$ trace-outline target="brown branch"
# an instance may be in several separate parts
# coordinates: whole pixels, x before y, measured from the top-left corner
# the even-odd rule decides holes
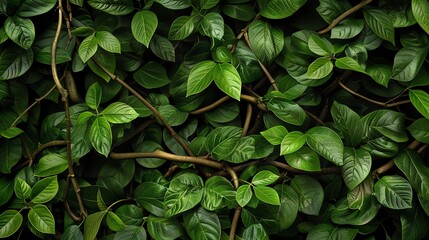
[[[232,240],[235,238],[235,233],[237,228],[238,222],[239,218],[240,220],[241,207],[239,206],[237,206],[234,213],[233,218],[231,222],[231,226],[229,235],[229,239]],[[230,175],[234,184],[234,188],[237,190],[239,187],[239,179],[236,172],[230,167],[229,166],[225,166],[225,169]]]
[[[76,87],[75,81],[73,76],[71,72],[68,70],[66,70],[65,75],[66,85],[69,95],[69,96],[72,101],[72,102],[77,103],[83,102],[83,100],[78,91]]]
[[[188,114],[195,115],[196,115],[204,113],[210,111],[219,106],[230,99],[232,98],[229,96],[224,96],[215,102],[207,106],[193,111]]]
[[[154,152],[138,152],[122,153],[118,153],[112,152],[109,154],[109,158],[117,160],[120,160],[132,158],[161,158],[165,160],[177,162],[198,164],[214,168],[219,170],[224,168],[223,164],[220,162],[209,160],[201,157],[187,156],[182,156],[173,154],[159,150],[155,150]]]
[[[260,131],[262,125],[263,115],[263,111],[260,111],[256,116],[256,118],[252,128],[248,131],[248,134],[252,134],[257,133]]]
[[[68,143],[64,140],[54,140],[40,146],[31,154],[31,158],[36,158],[38,154],[42,152],[44,150],[51,147],[58,146],[63,146],[67,144]]]
[[[169,177],[180,168],[178,165],[174,164],[172,164],[164,175],[165,178],[168,178]]]
[[[308,115],[320,125],[324,126],[325,125],[323,121],[318,117],[310,112],[306,110],[305,109],[305,113]]]
[[[63,198],[64,206],[66,211],[69,215],[71,219],[75,222],[81,222],[83,217],[75,215],[73,211],[71,209],[68,203],[67,197],[68,193],[68,190],[70,186],[70,178],[67,178],[66,183],[65,190],[63,194]]]
[[[366,5],[372,2],[372,0],[363,0],[363,1],[349,9],[345,12],[340,15],[340,16],[333,20],[331,24],[327,27],[319,31],[318,30],[318,34],[324,34],[328,32],[343,20]]]
[[[247,110],[245,120],[243,127],[242,133],[241,135],[242,137],[247,135],[249,128],[252,115],[252,106],[249,102],[249,104],[247,104]]]
[[[253,20],[243,28],[237,36],[236,39],[239,40],[240,40],[247,31],[249,27],[250,23],[251,23],[256,20],[260,18],[260,16],[258,13]],[[230,51],[232,52],[230,53],[234,53],[236,49],[237,43],[235,43],[232,47]]]

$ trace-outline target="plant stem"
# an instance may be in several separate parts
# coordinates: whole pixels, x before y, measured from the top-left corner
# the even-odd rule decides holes
[[[319,31],[318,30],[318,34],[324,34],[328,32],[343,20],[366,5],[372,2],[372,0],[363,0],[363,1],[349,9],[340,15],[340,16],[333,20],[331,24],[327,27]]]
[[[228,96],[224,96],[215,102],[207,106],[193,111],[188,114],[195,115],[196,115],[204,113],[210,111],[219,106],[230,99],[232,98]]]
[[[243,130],[241,135],[242,137],[247,135],[249,128],[252,115],[252,104],[248,103],[247,106],[247,110],[245,120],[243,127]]]
[[[241,207],[239,206],[237,206],[234,213],[233,218],[231,222],[231,226],[230,230],[229,237],[230,240],[234,240],[235,236],[236,228],[237,230],[238,220],[240,219]],[[232,180],[234,184],[234,188],[237,190],[239,187],[239,179],[236,172],[230,167],[229,166],[225,166],[225,170],[229,173],[232,178]]]

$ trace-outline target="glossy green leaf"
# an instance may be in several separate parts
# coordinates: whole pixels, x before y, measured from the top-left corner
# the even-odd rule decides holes
[[[187,85],[187,92],[186,96],[188,96],[202,92],[202,91],[208,87],[213,80],[213,74],[214,70],[217,66],[216,62],[209,60],[204,61],[200,62],[193,67],[189,74]]]
[[[253,195],[253,193],[251,189],[251,185],[247,184],[240,186],[237,190],[236,199],[237,203],[242,207],[243,207],[248,204],[251,199]]]
[[[107,213],[107,210],[102,211],[96,212],[87,216],[84,223],[84,239],[95,239],[99,230],[101,223],[104,217]]]
[[[273,0],[265,2],[262,6],[260,10],[260,14],[264,17],[270,19],[280,19],[288,17],[295,13],[298,9],[299,9],[308,1],[306,0],[290,0],[292,1],[284,0]]]
[[[68,168],[68,164],[67,159],[64,155],[57,154],[53,153],[55,154],[50,154],[46,155],[39,159],[39,162],[36,167],[34,172],[34,176],[45,177],[62,173],[64,171]]]
[[[331,224],[318,224],[311,229],[307,236],[307,240],[312,240],[333,239],[354,239],[356,235],[357,235],[359,231],[358,229],[348,228],[337,226],[335,226]]]
[[[78,225],[71,225],[65,229],[61,237],[61,240],[77,240],[82,239],[84,238],[83,234],[80,229]]]
[[[257,20],[250,23],[248,33],[249,39],[252,49],[256,56],[262,63],[267,65],[272,63],[272,62],[282,50],[284,45],[284,36],[283,31],[279,29],[272,26],[269,22],[261,20]]]
[[[216,6],[219,2],[219,0],[201,0],[199,1],[201,9],[210,9]]]
[[[90,58],[94,56],[94,55],[97,51],[98,47],[98,43],[94,32],[93,34],[85,38],[81,43],[78,50],[79,55],[83,62],[87,62]]]
[[[279,145],[287,134],[288,132],[286,128],[283,126],[279,125],[270,128],[259,133],[269,142],[273,145]]]
[[[372,64],[367,66],[365,70],[368,75],[376,82],[381,85],[388,88],[388,84],[390,80],[390,78],[392,74],[392,69],[390,65],[384,64]]]
[[[201,28],[204,34],[210,37],[220,40],[223,38],[224,34],[224,20],[222,16],[218,13],[214,12],[210,12],[203,17],[201,24]]]
[[[211,111],[204,114],[204,115],[208,121],[212,122],[221,123],[226,123],[232,121],[237,118],[240,112],[239,105],[236,101],[232,101],[230,102],[218,107]]]
[[[424,31],[429,34],[429,13],[428,15],[429,9],[429,4],[427,1],[423,0],[412,0],[411,3],[412,12],[417,22]]]
[[[102,97],[102,90],[101,86],[98,82],[94,82],[88,89],[85,98],[85,102],[91,109],[98,110]]]
[[[172,105],[163,105],[158,108],[159,113],[164,117],[164,119],[172,126],[177,126],[183,124],[186,120],[188,116],[188,113],[180,111],[175,107]]]
[[[108,121],[105,117],[101,116],[102,117],[97,117],[92,124],[90,130],[90,141],[95,150],[101,154],[102,154],[107,157],[110,152],[111,147],[112,143],[112,131],[110,125]]]
[[[318,126],[312,128],[306,132],[307,137],[306,141],[309,147],[310,147],[323,157],[339,166],[343,166],[343,152],[344,148],[343,143],[341,139],[336,132],[326,127]]]
[[[134,37],[137,41],[141,43],[145,46],[148,47],[158,25],[158,19],[156,15],[156,14],[151,11],[147,10],[141,10],[134,15],[131,22],[131,30]]]
[[[10,39],[21,47],[27,50],[31,47],[34,41],[35,37],[35,28],[33,23],[30,19],[18,17],[19,16],[8,16],[4,23],[5,30],[7,34]]]
[[[184,231],[180,223],[177,219],[173,218],[160,218],[152,216],[149,216],[147,220],[147,228],[149,233],[153,239],[158,240],[172,240],[176,239],[182,235]]]
[[[13,127],[0,131],[0,136],[10,139],[15,137],[19,135],[24,132],[22,129],[16,127]]]
[[[151,182],[144,182],[138,186],[135,192],[135,197],[137,201],[142,205],[145,210],[156,216],[162,217],[164,214],[164,196],[167,190],[165,186],[159,183]]]
[[[116,233],[113,239],[114,240],[146,240],[147,238],[146,229],[141,226],[132,226],[128,225],[121,231]]]
[[[175,62],[176,56],[174,47],[170,41],[166,38],[156,34],[154,34],[150,42],[149,46],[152,52],[158,57],[166,61]]]
[[[268,170],[264,170],[259,172],[252,178],[252,179],[251,183],[256,186],[264,186],[269,185],[275,182],[279,177],[278,175]]]
[[[122,231],[125,227],[125,225],[121,219],[121,218],[111,211],[108,211],[106,217],[106,222],[109,229],[113,231],[118,232]]]
[[[50,46],[42,48],[36,55],[35,58],[36,62],[37,61],[44,64],[49,65],[51,64],[51,46]],[[59,64],[71,61],[72,59],[68,52],[64,49],[60,48],[57,48],[56,53],[56,59],[55,57],[56,64]]]
[[[368,151],[361,149],[345,148],[344,153],[344,164],[341,170],[344,181],[347,187],[351,190],[361,183],[367,177],[371,170],[372,160],[371,156]]]
[[[315,60],[309,65],[306,73],[306,77],[310,79],[321,79],[329,75],[332,71],[334,66],[330,59],[325,57],[320,57]]]
[[[108,122],[117,124],[120,123],[126,123],[130,122],[138,117],[139,115],[133,108],[128,105],[125,104],[120,102],[114,102],[105,108],[100,114],[101,115],[105,117],[105,118]]]
[[[23,217],[20,212],[19,212],[15,210],[6,210],[0,214],[0,237],[2,238],[6,238],[11,236],[16,232],[18,231],[21,226],[23,221]]]
[[[383,136],[384,137],[379,137],[371,140],[367,142],[368,143],[361,146],[361,147],[366,150],[370,152],[372,156],[384,158],[387,158],[395,156],[398,151],[398,144],[388,138]]]
[[[25,50],[17,46],[13,45],[8,47],[5,49],[0,49],[0,80],[7,80],[19,77],[28,71],[31,66],[33,62],[34,55],[32,49]]]
[[[426,213],[419,207],[417,206],[416,201],[413,201],[413,205],[412,208],[404,211],[403,212],[400,217],[402,234],[402,238],[424,239],[428,231],[427,224],[428,222]]]
[[[371,9],[366,9],[363,11],[364,15],[365,22],[366,22],[371,30],[379,37],[392,43],[393,44],[395,44],[395,34],[393,25],[392,21],[386,13],[380,9],[373,8]]]
[[[132,225],[139,226],[143,221],[143,210],[142,208],[132,204],[129,204],[121,206],[115,211],[116,214],[121,220],[125,225]]]
[[[159,88],[168,84],[170,81],[168,77],[166,69],[161,65],[155,62],[152,61],[147,63],[137,71],[133,74],[134,79],[141,85],[147,89],[150,89]]]
[[[221,232],[221,224],[219,220],[218,215],[213,212],[210,212],[201,207],[196,210],[188,212],[184,214],[184,225],[187,232],[189,236],[192,240],[215,240],[220,238]]]
[[[232,18],[243,21],[249,21],[253,19],[256,15],[256,13],[252,5],[244,3],[245,4],[223,5],[222,10],[224,14]]]
[[[382,135],[387,137],[392,140],[398,142],[404,142],[408,140],[408,136],[406,135],[405,128],[404,124],[405,118],[404,114],[390,110],[377,110],[368,114],[362,118],[364,125],[364,136],[366,136],[370,139],[373,139]]]
[[[420,69],[429,50],[428,45],[423,47],[405,47],[399,50],[396,54],[394,59],[394,63],[391,78],[396,80],[401,81],[407,82],[413,80],[417,75]]]
[[[336,26],[331,30],[331,39],[348,39],[352,38],[356,36],[363,30],[364,26],[364,21],[361,19],[346,19],[342,21]]]
[[[336,102],[334,102],[331,108],[331,114],[336,126],[342,133],[346,144],[351,144],[349,145],[355,146],[360,143],[363,137],[363,124],[359,115],[347,106]]]
[[[409,96],[410,100],[413,105],[425,118],[429,119],[429,95],[426,91],[420,90],[409,90]]]
[[[55,221],[54,217],[50,211],[46,206],[41,204],[38,204],[30,208],[30,210],[28,214],[28,219],[32,226],[38,230],[39,232],[49,234],[54,234],[55,232]]]
[[[296,103],[286,99],[280,98],[271,98],[267,104],[268,109],[274,113],[277,117],[286,122],[293,125],[301,126],[304,122],[306,118],[306,115],[303,109],[297,104]]]
[[[335,62],[335,66],[341,69],[348,70],[350,70],[366,74],[365,69],[363,69],[361,65],[354,59],[350,57],[341,57],[343,58],[338,58]]]
[[[182,0],[157,0],[155,1],[159,3],[166,8],[170,9],[175,10],[185,9],[191,6],[190,2]]]
[[[346,1],[338,0],[320,0],[319,6],[316,9],[319,14],[327,23],[331,23],[332,21],[343,13],[351,7],[350,3]]]
[[[201,204],[204,208],[210,211],[221,209],[225,207],[229,207],[230,208],[236,205],[235,198],[236,194],[234,189],[230,181],[223,177],[217,176],[213,176],[206,181],[205,185],[205,189],[203,197]]]
[[[12,179],[7,178],[6,176],[2,176],[1,178],[0,176],[0,206],[4,205],[5,204],[9,201],[12,196],[14,192],[14,182],[16,182]],[[17,178],[22,178],[18,176],[17,176]]]
[[[3,173],[10,173],[12,168],[15,164],[17,164],[21,157],[22,151],[21,141],[18,137],[13,139],[5,139],[7,140],[0,139],[0,172]]]
[[[429,143],[429,119],[424,118],[420,118],[415,121],[407,128],[408,130],[415,139],[423,143]]]
[[[96,37],[99,46],[109,52],[116,53],[121,53],[121,46],[119,41],[114,35],[109,32],[105,31],[97,31],[95,34],[95,39]]]
[[[284,155],[286,162],[294,168],[306,171],[320,171],[320,163],[319,156],[315,151],[305,145],[298,150],[292,153]]]
[[[348,191],[347,196],[347,198],[348,208],[352,210],[365,210],[372,198],[374,190],[374,180],[373,180],[371,175],[368,175],[363,181],[354,188]]]
[[[132,12],[134,10],[133,1],[131,0],[88,0],[88,4],[93,8],[107,13],[113,15],[125,15]]]
[[[18,177],[19,178],[16,178],[14,186],[14,190],[15,194],[18,199],[22,199],[24,200],[30,197],[31,192],[31,188],[23,179]]]
[[[299,199],[299,211],[309,215],[318,215],[320,211],[323,201],[324,196],[324,192],[322,187],[318,181],[313,178],[308,176],[303,175],[301,176],[295,176],[292,180],[290,186],[295,190],[298,195]]]
[[[53,8],[55,6],[56,2],[55,0],[23,0],[18,8],[16,14],[21,17],[31,17],[35,16],[40,15],[47,12]]]
[[[259,200],[268,204],[275,205],[280,205],[280,201],[278,193],[272,188],[271,187],[263,186],[257,186],[253,187],[255,194],[255,195]]]
[[[228,63],[219,63],[221,64],[216,64],[210,72],[212,73],[212,77],[215,83],[218,87],[220,89],[225,93],[236,100],[240,100],[241,88],[241,81],[240,76],[236,69],[232,64]]]
[[[396,175],[390,176],[385,176],[380,179],[375,183],[374,188],[375,195],[380,203],[384,206],[393,209],[402,209],[411,208],[412,200],[412,188],[409,182],[405,179],[401,177]]]
[[[375,199],[376,198],[368,198],[368,200],[360,210],[357,209],[355,210],[349,208],[348,203],[346,199],[340,200],[337,205],[336,208],[330,211],[330,217],[332,222],[336,224],[342,224],[362,226],[373,220],[377,214],[379,209],[379,205]]]
[[[284,155],[292,153],[297,151],[305,144],[306,140],[306,135],[301,132],[297,131],[292,131],[287,134],[282,141],[280,147],[280,155]]]
[[[317,55],[322,56],[329,56],[334,53],[334,49],[332,44],[326,39],[316,34],[313,34],[309,36],[308,41],[308,47],[310,50],[312,52]]]
[[[256,239],[265,240],[269,240],[269,237],[265,231],[261,224],[253,224],[244,230],[243,235],[243,239]]]
[[[194,30],[194,23],[192,17],[186,16],[181,16],[176,19],[173,22],[170,27],[170,29],[168,35],[168,39],[173,40],[182,40],[188,37]]]
[[[58,182],[56,174],[55,176],[45,178],[39,181],[32,187],[31,194],[31,202],[34,203],[45,203],[53,199],[56,195],[58,191],[59,187]]]

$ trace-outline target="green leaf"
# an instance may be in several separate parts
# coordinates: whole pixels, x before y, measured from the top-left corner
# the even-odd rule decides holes
[[[151,182],[144,182],[138,186],[135,192],[135,197],[137,201],[141,204],[143,208],[152,214],[160,217],[164,215],[164,198],[167,188],[163,185],[159,183]]]
[[[84,237],[78,225],[71,225],[65,229],[61,237],[61,240],[76,240],[83,239]]]
[[[204,61],[200,62],[193,67],[189,74],[189,76],[187,82],[187,93],[186,95],[187,97],[201,92],[208,87],[213,80],[213,74],[214,70],[217,66],[216,62],[209,60]]]
[[[95,39],[96,37],[99,46],[109,52],[116,53],[121,53],[121,46],[119,41],[114,35],[109,32],[105,31],[97,31],[95,34]]]
[[[429,45],[424,47],[405,47],[399,50],[396,54],[394,59],[394,63],[391,78],[399,81],[403,81],[407,82],[412,80],[416,77],[422,66],[425,58],[429,50]]]
[[[94,33],[84,39],[81,43],[78,49],[78,51],[79,55],[83,62],[87,62],[97,51],[98,47],[98,43]]]
[[[135,14],[132,19],[131,24],[131,30],[134,37],[137,41],[141,43],[145,46],[148,47],[158,25],[158,19],[156,15],[152,11],[146,10],[141,10]]]
[[[394,45],[395,45],[395,36],[394,27],[391,19],[390,18],[383,10],[379,9],[371,8],[373,9],[366,9],[363,11],[364,15],[365,22],[367,23],[369,27],[375,34],[381,38],[390,42]]]
[[[155,1],[159,3],[166,8],[170,9],[175,10],[185,9],[191,6],[191,4],[189,1],[183,0],[157,0]]]
[[[193,240],[213,240],[220,239],[221,231],[221,224],[217,214],[213,212],[209,212],[204,209],[200,207],[196,210],[185,213],[183,217],[184,219],[184,226],[189,236]]]
[[[155,55],[163,60],[173,62],[175,62],[176,57],[175,55],[175,51],[174,47],[170,41],[166,38],[162,36],[155,34],[154,34],[150,42],[149,46],[151,50]]]
[[[183,231],[181,224],[177,219],[173,218],[160,218],[152,216],[147,217],[147,228],[152,238],[156,240],[173,240],[178,238],[184,234]]]
[[[22,178],[18,177],[15,179],[14,190],[15,194],[18,199],[22,199],[24,200],[29,198],[31,193],[31,188]]]
[[[251,189],[251,185],[247,184],[240,186],[237,190],[236,199],[237,203],[242,207],[243,207],[249,203],[253,195],[253,193]]]
[[[6,238],[12,236],[14,233],[18,231],[21,226],[23,221],[23,217],[20,212],[19,212],[15,210],[7,210],[0,214],[0,237],[2,238]]]
[[[363,124],[359,115],[347,106],[336,102],[334,102],[331,108],[331,114],[336,126],[341,132],[345,140],[346,145],[349,144],[353,146],[358,145],[361,141],[363,137]]]
[[[267,104],[268,109],[273,112],[276,116],[285,122],[286,122],[293,125],[301,126],[304,122],[306,118],[306,115],[303,109],[297,104],[296,103],[286,99],[282,98],[271,98]]]
[[[307,240],[312,240],[333,239],[354,239],[356,235],[357,235],[359,231],[358,229],[348,228],[337,226],[335,226],[331,224],[318,224],[311,229],[307,236]]]
[[[273,145],[277,145],[281,144],[282,141],[286,135],[287,135],[288,131],[284,126],[278,125],[261,132],[260,133],[265,139]]]
[[[295,176],[292,180],[290,186],[295,190],[299,197],[299,211],[309,215],[319,215],[320,210],[322,205],[324,196],[324,192],[322,187],[318,181],[313,178],[308,176],[303,175],[301,176]]]
[[[424,118],[420,118],[415,121],[407,128],[408,130],[415,139],[420,142],[428,144],[429,142],[429,119]]]
[[[210,9],[216,6],[219,2],[219,0],[201,0],[199,1],[201,9]]]
[[[141,226],[132,226],[128,225],[121,231],[116,233],[113,239],[114,240],[146,240],[147,238],[146,229]]]
[[[35,57],[35,60],[39,62],[44,64],[49,65],[51,64],[51,50],[52,52],[51,46],[48,46],[41,49],[37,53]],[[55,62],[56,60],[56,64],[59,64],[71,61],[72,59],[69,54],[65,49],[61,48],[57,48]]]
[[[85,102],[91,109],[98,110],[102,97],[102,89],[99,83],[97,82],[96,82],[92,84],[91,85],[88,89],[85,98]]]
[[[118,208],[115,212],[116,214],[122,221],[125,225],[133,225],[138,226],[142,224],[143,222],[143,210],[142,208],[132,204],[126,204],[128,205],[123,205]]]
[[[306,0],[269,0],[271,1],[267,1],[261,6],[260,13],[263,17],[270,19],[280,19],[288,17],[292,15],[299,9],[308,1]]]
[[[366,74],[365,69],[363,69],[361,65],[354,59],[350,57],[344,57],[336,59],[335,64],[335,66],[341,69],[348,70],[350,70]]]
[[[34,57],[32,49],[25,50],[15,45],[11,45],[4,49],[0,49],[0,80],[7,80],[19,77],[29,70],[33,62],[33,57]]]
[[[429,9],[429,3],[425,0],[412,0],[411,2],[411,6],[414,17],[422,29],[428,34],[429,34],[429,13],[428,15]]]
[[[284,34],[282,30],[274,27],[266,21],[261,20],[257,20],[252,22],[249,26],[248,34],[250,43],[253,51],[258,59],[265,65],[270,65],[277,56],[282,50],[284,46]]]
[[[31,17],[35,16],[40,15],[47,12],[53,8],[57,2],[54,0],[25,0],[21,2],[21,4],[17,10],[16,14],[21,17]]]
[[[237,4],[231,5],[227,4],[229,5],[223,5],[222,10],[223,13],[228,16],[235,19],[243,21],[249,21],[253,19],[256,15],[256,13],[252,5],[248,4]]]
[[[145,88],[147,89],[151,89],[163,87],[171,82],[168,77],[167,75],[167,71],[164,66],[163,66],[156,62],[150,61],[133,74],[134,79],[141,85]]]
[[[413,105],[425,118],[429,119],[429,95],[426,91],[420,90],[409,90],[409,96],[410,100]]]
[[[5,30],[7,34],[10,39],[21,47],[27,50],[31,47],[34,41],[35,37],[35,28],[33,23],[30,19],[18,17],[19,16],[8,16],[4,23]]]
[[[83,26],[81,27],[76,28],[70,32],[72,33],[72,34],[79,37],[85,37],[89,36],[94,33],[95,33],[95,29],[91,27]]]
[[[265,231],[261,224],[253,224],[245,229],[243,233],[243,238],[241,239],[252,239],[265,240],[269,240],[269,237]]]
[[[204,34],[212,38],[214,38],[220,40],[223,38],[224,34],[224,20],[222,16],[218,13],[214,12],[210,12],[203,17],[201,24],[201,28]]]
[[[329,75],[332,71],[334,66],[330,59],[325,57],[320,57],[315,60],[309,65],[306,73],[306,77],[309,79],[321,79]]]
[[[97,75],[103,79],[107,82],[109,82],[111,78],[110,77],[106,72],[99,67],[94,61],[97,61],[100,65],[105,67],[109,72],[114,73],[116,68],[116,59],[115,54],[108,52],[103,49],[98,49],[94,55],[91,57],[95,59],[93,61],[91,60],[87,62],[87,63],[91,70]],[[105,94],[113,94],[121,89],[115,87],[120,85],[118,83],[116,86],[114,85],[108,87],[104,84],[105,88],[103,90]]]
[[[332,44],[326,39],[316,34],[312,34],[308,39],[308,48],[315,54],[321,56],[329,56],[333,54],[334,52],[334,48]]]
[[[411,209],[406,210],[402,212],[400,217],[401,225],[402,238],[424,239],[428,231],[427,224],[428,223],[426,214],[416,203],[416,201],[413,201],[413,205]]]
[[[352,38],[356,36],[363,30],[364,26],[364,21],[361,19],[346,19],[342,21],[336,26],[331,30],[331,34],[330,38],[333,39],[348,39]]]
[[[95,119],[90,129],[90,140],[92,145],[95,149],[95,150],[101,154],[102,154],[107,157],[110,152],[111,147],[112,143],[112,131],[110,125],[108,121],[105,117],[101,116],[96,118]]]
[[[368,75],[376,82],[381,85],[387,88],[390,80],[390,76],[392,75],[392,68],[390,65],[384,64],[371,64],[367,66],[365,70]]]
[[[380,203],[384,206],[393,209],[404,209],[412,207],[412,188],[409,182],[405,179],[399,176],[395,175],[385,176],[380,179],[375,183],[374,188],[375,195]]]
[[[203,197],[201,204],[204,208],[210,211],[218,210],[226,207],[231,208],[237,204],[235,200],[236,194],[234,189],[230,181],[223,177],[218,176],[214,176],[206,180],[205,189]]]
[[[365,210],[366,207],[368,207],[368,203],[373,199],[374,179],[373,181],[372,175],[368,175],[364,180],[364,181],[359,184],[353,189],[349,190],[347,194],[347,198],[348,208],[352,210]]]
[[[55,220],[52,214],[48,208],[45,205],[39,204],[36,205],[30,208],[30,210],[28,214],[28,219],[32,226],[37,230],[42,233],[50,234],[54,234],[55,232]]]
[[[275,182],[279,177],[278,175],[268,170],[263,170],[259,172],[258,172],[252,179],[251,183],[256,186],[266,186],[271,184]]]
[[[344,148],[343,143],[337,133],[329,128],[320,126],[317,126],[312,128],[306,132],[307,137],[306,141],[309,146],[319,154],[328,160],[336,164],[336,165],[343,166],[343,152]]]
[[[128,105],[124,103],[118,102],[114,102],[105,108],[100,114],[100,115],[104,116],[107,121],[111,123],[117,124],[124,123],[128,123],[137,118],[139,115],[133,108]]]
[[[107,213],[106,220],[107,226],[108,226],[110,230],[117,232],[118,232],[122,231],[125,227],[125,225],[121,219],[116,214],[111,211],[108,211]]]
[[[44,203],[48,202],[53,199],[56,195],[58,191],[59,187],[57,179],[57,175],[49,177],[43,179],[39,181],[32,187],[31,194],[31,202],[36,204],[40,203]]]
[[[171,40],[182,40],[188,37],[194,30],[194,25],[193,18],[188,16],[181,16],[174,20],[170,27],[170,29],[168,35],[168,39]]]
[[[284,138],[281,143],[280,150],[280,155],[283,155],[292,153],[297,151],[298,150],[305,144],[306,140],[306,135],[301,132],[297,131],[292,131],[287,134]]]
[[[68,163],[67,159],[64,155],[53,153],[52,154],[48,154],[40,158],[39,162],[36,167],[34,171],[34,175],[40,177],[45,177],[59,174],[66,170],[68,167]]]
[[[408,137],[405,131],[404,120],[405,122],[405,114],[401,113],[390,110],[377,110],[368,114],[362,118],[364,125],[364,134],[367,138],[372,139],[379,137],[383,135],[396,142],[404,142],[408,140]]]
[[[271,187],[263,186],[254,186],[253,189],[255,193],[255,195],[259,200],[268,204],[275,205],[280,205],[280,201],[278,193],[272,188]]]
[[[241,81],[240,76],[237,71],[235,67],[232,64],[228,63],[220,63],[215,65],[211,72],[212,74],[213,79],[218,88],[231,97],[237,100],[240,100],[241,90]]]
[[[345,183],[347,187],[351,190],[358,186],[362,182],[363,182],[370,172],[371,170],[372,161],[371,156],[367,150],[361,149],[345,148],[344,153],[344,164],[341,169],[342,175]]]
[[[306,146],[304,146],[295,152],[288,154],[287,153],[284,157],[287,163],[293,167],[297,169],[303,170],[306,171],[319,171],[321,170],[320,165],[319,155],[313,150]]]
[[[95,239],[99,230],[101,223],[104,217],[107,213],[107,210],[102,211],[96,212],[87,216],[84,223],[84,239]]]
[[[351,8],[351,6],[349,2],[340,0],[319,0],[320,4],[316,9],[320,16],[328,23],[330,23],[336,18],[346,11]]]
[[[18,163],[21,158],[22,150],[21,141],[18,137],[13,139],[0,139],[0,172],[3,173],[10,173],[13,166]]]
[[[383,136],[371,140],[367,142],[367,144],[360,146],[364,149],[370,152],[372,156],[380,157],[383,158],[387,158],[395,156],[398,151],[398,144],[384,136]]]
[[[12,128],[8,128],[4,130],[0,131],[0,136],[4,137],[8,139],[9,139],[13,138],[19,135],[24,132],[22,129],[15,127],[10,127]]]
[[[125,15],[130,13],[134,10],[133,1],[134,0],[88,0],[88,4],[93,8],[107,13],[113,15]]]
[[[172,126],[178,126],[184,123],[188,117],[188,113],[186,112],[182,112],[172,105],[163,105],[158,108],[159,113],[164,117],[164,119]]]
[[[211,111],[204,114],[205,118],[209,121],[212,122],[221,123],[225,123],[230,122],[237,118],[240,112],[239,105],[236,101],[231,101],[219,107],[218,107]]]

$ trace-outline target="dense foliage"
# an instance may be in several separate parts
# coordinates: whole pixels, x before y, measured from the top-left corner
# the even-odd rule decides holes
[[[270,238],[315,239],[427,239],[429,219],[429,154],[427,148],[429,141],[429,0],[423,0],[222,0],[1,0],[0,8],[0,238],[93,239],[266,239]]]

